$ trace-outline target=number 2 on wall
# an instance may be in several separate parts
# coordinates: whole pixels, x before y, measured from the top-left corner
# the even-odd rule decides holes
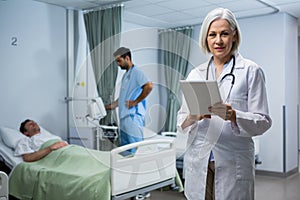
[[[13,46],[17,46],[17,37],[12,37],[11,40],[11,45]]]

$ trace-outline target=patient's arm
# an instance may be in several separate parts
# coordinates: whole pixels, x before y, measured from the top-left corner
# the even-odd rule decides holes
[[[24,154],[22,156],[24,161],[27,162],[33,162],[41,159],[46,156],[54,150],[56,150],[63,147],[68,145],[67,143],[63,141],[59,141],[48,147],[32,153]]]

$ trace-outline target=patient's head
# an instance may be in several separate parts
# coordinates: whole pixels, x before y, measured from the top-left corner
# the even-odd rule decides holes
[[[40,133],[40,128],[36,122],[32,120],[28,119],[27,119],[21,123],[20,128],[20,132],[21,132],[25,135],[29,137],[31,137],[36,134],[39,133]]]

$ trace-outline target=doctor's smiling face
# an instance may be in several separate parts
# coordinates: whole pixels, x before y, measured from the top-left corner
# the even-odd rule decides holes
[[[236,40],[236,36],[235,31],[232,30],[227,20],[225,19],[217,19],[211,23],[207,34],[207,44],[210,52],[213,54],[214,58],[220,61],[226,61],[230,60],[231,56],[231,52],[233,44]]]

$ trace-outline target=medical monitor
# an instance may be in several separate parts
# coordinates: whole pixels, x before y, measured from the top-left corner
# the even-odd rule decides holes
[[[107,114],[105,107],[101,98],[99,96],[98,98],[92,99],[90,103],[88,105],[88,116],[92,118],[92,119],[96,119],[99,120],[105,117]]]

